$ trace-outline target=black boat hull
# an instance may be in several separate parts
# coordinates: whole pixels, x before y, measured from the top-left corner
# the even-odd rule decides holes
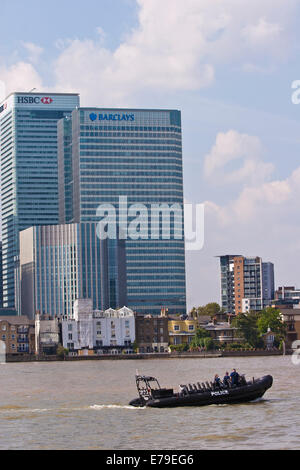
[[[189,394],[182,396],[178,394],[165,398],[151,399],[144,401],[139,398],[133,400],[128,404],[136,407],[145,407],[143,406],[159,408],[186,406],[203,406],[215,404],[233,404],[249,402],[262,397],[268,389],[272,386],[273,380],[272,376],[268,375],[253,382],[247,383],[247,385],[241,386],[234,388],[228,388],[219,390],[189,393]]]

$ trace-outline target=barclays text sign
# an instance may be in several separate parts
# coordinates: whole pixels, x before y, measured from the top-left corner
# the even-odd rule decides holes
[[[90,113],[89,116],[90,120],[93,121],[99,120],[100,121],[120,121],[131,122],[135,120],[135,115],[133,114],[121,114],[117,113],[113,114],[107,114],[99,113],[101,114],[94,113]]]

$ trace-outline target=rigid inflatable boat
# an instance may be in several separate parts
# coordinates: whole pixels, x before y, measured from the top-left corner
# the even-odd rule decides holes
[[[216,404],[232,404],[252,401],[262,397],[268,389],[272,386],[273,380],[272,375],[267,375],[261,378],[246,381],[245,377],[241,375],[239,384],[234,386],[221,384],[217,386],[210,382],[184,385],[180,385],[181,391],[176,394],[173,389],[161,388],[158,381],[155,377],[136,375],[136,384],[139,396],[128,404],[135,407],[155,407],[160,408],[167,407],[190,406],[202,406]]]

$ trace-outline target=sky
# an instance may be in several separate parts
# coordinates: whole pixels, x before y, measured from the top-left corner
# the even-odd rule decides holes
[[[220,300],[220,276],[217,256],[223,254],[242,254],[246,256],[258,256],[275,264],[275,285],[300,285],[300,210],[300,104],[293,103],[292,94],[298,92],[291,85],[300,78],[299,62],[300,34],[298,26],[300,18],[300,0],[292,0],[177,0],[50,0],[0,0],[1,21],[0,38],[0,96],[15,91],[28,91],[35,87],[38,91],[80,92],[82,106],[164,108],[180,109],[182,113],[183,137],[184,191],[186,203],[205,204],[205,237],[203,249],[196,251],[186,251],[188,308]]]

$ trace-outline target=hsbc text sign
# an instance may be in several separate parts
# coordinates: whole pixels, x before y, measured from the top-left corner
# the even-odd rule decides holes
[[[50,97],[45,97],[27,96],[18,96],[17,99],[17,103],[20,104],[39,104],[41,103],[47,105],[51,104],[53,101],[54,100]]]

